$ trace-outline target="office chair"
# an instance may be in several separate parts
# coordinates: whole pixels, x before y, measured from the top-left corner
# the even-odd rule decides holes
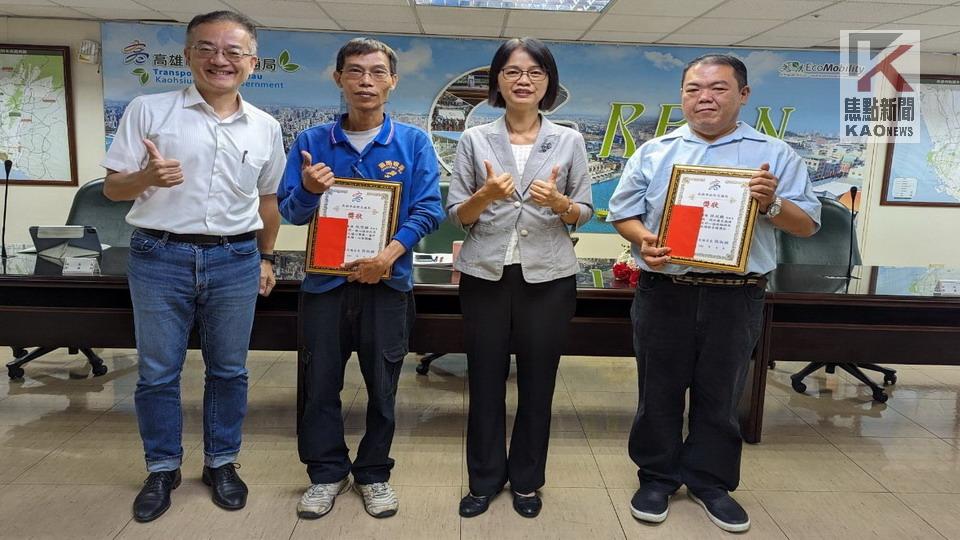
[[[448,220],[443,220],[437,230],[423,238],[413,250],[419,253],[451,253],[453,241],[461,241],[465,238],[466,234]],[[421,375],[426,375],[432,362],[446,354],[445,352],[432,352],[423,354],[416,368],[416,372]],[[449,183],[441,182],[440,187],[442,201],[445,207],[449,189]]]
[[[96,227],[100,241],[113,247],[128,247],[133,228],[124,220],[134,201],[111,201],[103,195],[104,178],[92,180],[77,190],[67,217],[66,225],[91,225]],[[10,379],[21,379],[24,374],[23,366],[31,361],[57,349],[57,347],[39,347],[29,351],[21,346],[11,347],[15,359],[6,365]],[[102,360],[91,348],[78,344],[68,346],[68,352],[72,354],[83,353],[91,365],[93,376],[105,375],[107,369]]]
[[[855,237],[855,230],[851,235],[851,211],[836,200],[819,196],[822,205],[821,228],[816,234],[808,238],[798,238],[777,229],[778,263],[833,265],[837,267],[846,268],[848,264],[856,265],[862,263]],[[840,368],[871,388],[873,400],[882,403],[886,401],[888,397],[883,388],[868,378],[862,370],[866,369],[883,373],[883,384],[896,384],[896,371],[870,363],[844,364],[812,362],[790,377],[792,388],[799,393],[804,393],[807,387],[802,381],[806,376],[823,367],[827,373],[835,373],[836,367]],[[823,292],[840,292],[846,287],[846,281],[834,280],[831,284],[837,289]],[[822,289],[824,282],[818,282],[816,290]],[[802,287],[797,290],[814,290],[807,287]]]

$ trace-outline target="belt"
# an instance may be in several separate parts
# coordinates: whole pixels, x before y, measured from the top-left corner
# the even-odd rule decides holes
[[[645,278],[656,281],[670,281],[676,284],[686,285],[701,286],[740,287],[752,286],[764,288],[767,282],[767,276],[759,274],[748,274],[744,275],[717,273],[690,273],[679,275],[674,275],[650,272],[641,272],[641,279]]]
[[[197,234],[180,234],[170,233],[166,231],[142,228],[138,228],[137,230],[149,236],[157,238],[165,238],[170,241],[200,245],[213,245],[227,243],[232,243],[256,239],[256,232],[252,231],[236,235],[224,236]]]

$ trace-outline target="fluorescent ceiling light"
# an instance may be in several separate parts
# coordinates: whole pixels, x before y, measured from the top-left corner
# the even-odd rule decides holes
[[[525,10],[558,11],[601,12],[611,0],[483,0],[416,0],[417,5],[452,7],[466,7]]]

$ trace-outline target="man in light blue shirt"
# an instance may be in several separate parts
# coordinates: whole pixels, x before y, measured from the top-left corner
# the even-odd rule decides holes
[[[690,496],[705,509],[710,520],[723,529],[735,533],[749,530],[749,516],[729,494],[738,487],[742,442],[736,410],[745,385],[750,357],[760,334],[765,280],[762,276],[776,267],[776,227],[797,236],[811,236],[819,227],[820,205],[813,193],[804,161],[786,143],[761,133],[738,121],[740,109],[750,97],[746,68],[739,59],[726,55],[705,55],[686,65],[682,78],[682,108],[687,124],[666,135],[647,142],[630,158],[609,205],[608,219],[632,245],[632,253],[642,271],[631,312],[639,383],[638,411],[629,438],[629,454],[637,466],[641,486],[630,501],[633,516],[643,521],[660,522],[667,518],[669,497],[684,483]],[[656,247],[673,164],[750,168],[758,170],[748,185],[760,211],[754,231],[745,275],[703,271],[670,262],[671,246]],[[686,390],[690,390],[689,433],[685,441],[682,436]]]

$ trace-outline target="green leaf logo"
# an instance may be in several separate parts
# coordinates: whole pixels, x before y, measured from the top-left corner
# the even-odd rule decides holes
[[[283,71],[290,73],[295,72],[299,70],[301,66],[297,64],[290,61],[290,54],[288,50],[284,49],[278,56],[278,64]]]
[[[150,76],[148,72],[142,68],[135,68],[131,73],[138,76],[141,87],[145,85],[150,81]]]

